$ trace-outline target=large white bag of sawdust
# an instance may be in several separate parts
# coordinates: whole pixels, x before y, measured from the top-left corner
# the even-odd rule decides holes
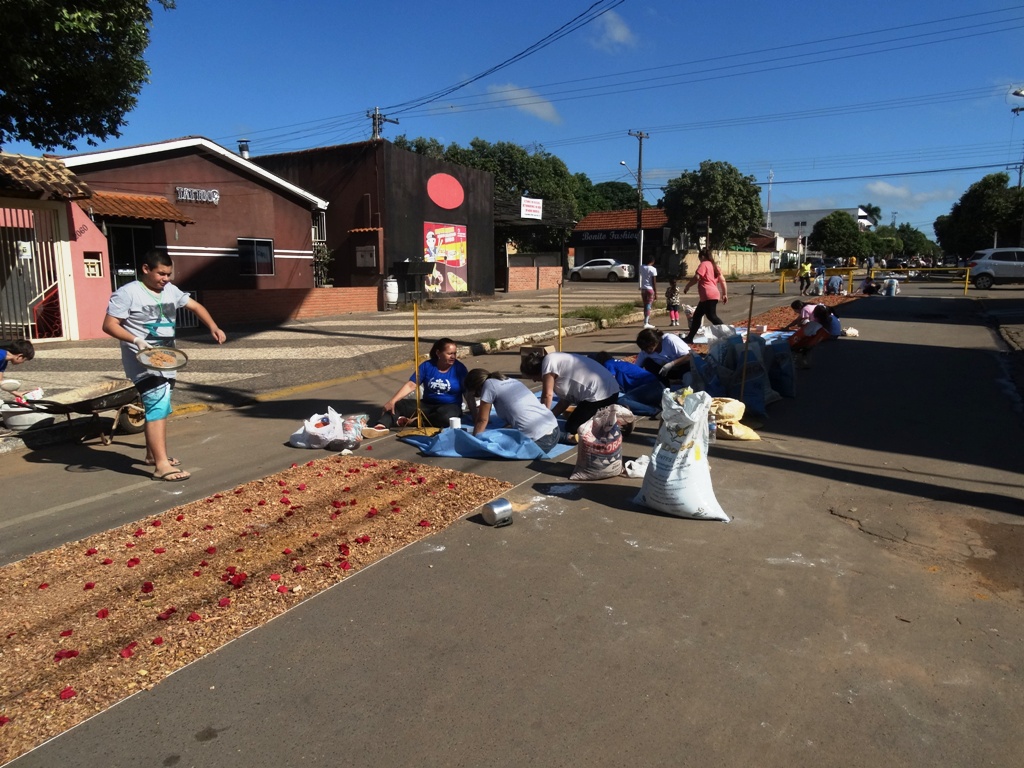
[[[729,522],[729,518],[721,507],[713,490],[707,458],[708,440],[707,420],[713,397],[705,392],[691,393],[679,402],[670,390],[666,390],[662,399],[662,421],[658,437],[641,489],[636,498],[639,504],[679,517]]]

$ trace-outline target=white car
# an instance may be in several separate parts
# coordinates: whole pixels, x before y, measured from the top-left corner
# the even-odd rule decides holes
[[[987,290],[995,284],[1002,283],[1024,283],[1024,248],[1010,248],[987,249],[975,252],[968,262],[971,280],[976,287],[982,290]]]
[[[628,280],[635,277],[635,271],[632,265],[619,262],[609,258],[591,260],[570,270],[569,279],[573,281],[588,280],[599,280],[613,282],[620,280]]]

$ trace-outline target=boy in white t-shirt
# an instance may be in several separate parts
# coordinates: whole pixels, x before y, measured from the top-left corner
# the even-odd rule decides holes
[[[654,257],[647,257],[640,270],[640,288],[641,296],[644,308],[644,327],[653,327],[650,321],[652,311],[654,303],[657,297],[656,287],[657,269],[653,266],[654,262]]]

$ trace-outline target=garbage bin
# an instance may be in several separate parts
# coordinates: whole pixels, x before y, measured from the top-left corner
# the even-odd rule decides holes
[[[393,276],[389,276],[384,282],[384,301],[386,309],[393,309],[397,308],[398,298],[398,280]]]

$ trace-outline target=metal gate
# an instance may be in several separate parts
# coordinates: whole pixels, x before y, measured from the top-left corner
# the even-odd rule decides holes
[[[53,208],[0,207],[0,337],[7,339],[21,338],[36,339],[60,339],[65,337],[67,328],[65,307],[61,297],[59,259],[60,228],[59,211]]]

